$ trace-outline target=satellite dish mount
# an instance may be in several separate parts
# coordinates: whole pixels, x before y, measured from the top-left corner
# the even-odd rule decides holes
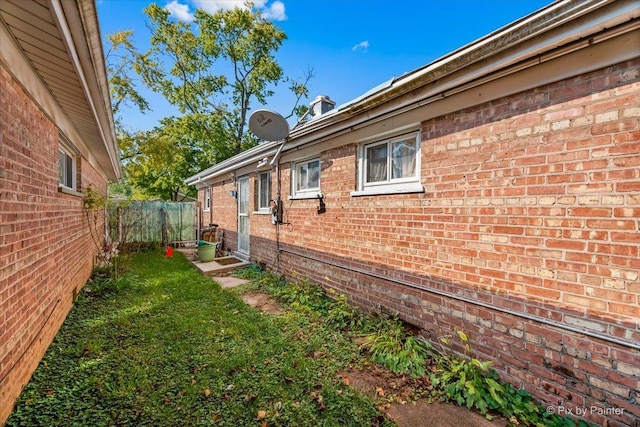
[[[259,138],[266,141],[272,141],[283,140],[274,157],[271,164],[275,164],[276,168],[277,189],[276,198],[271,208],[273,217],[272,222],[276,225],[283,224],[283,204],[281,200],[281,185],[279,167],[279,160],[280,154],[286,143],[289,135],[290,129],[286,119],[276,112],[265,109],[260,109],[253,112],[249,119],[248,125],[250,130]]]

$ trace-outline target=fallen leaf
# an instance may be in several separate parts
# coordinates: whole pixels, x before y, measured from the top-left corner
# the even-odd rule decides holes
[[[379,396],[384,396],[385,394],[384,390],[380,387],[376,387],[376,394]]]
[[[264,410],[258,410],[257,415],[257,419],[260,420],[266,418],[268,413]]]
[[[208,398],[211,394],[210,388],[209,390],[208,388],[204,390],[204,394],[206,398],[207,397]]]
[[[350,381],[348,377],[343,377],[343,379],[342,380],[345,385],[350,385]]]

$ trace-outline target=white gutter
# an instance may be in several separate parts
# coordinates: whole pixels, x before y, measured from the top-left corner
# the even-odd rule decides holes
[[[50,0],[54,17],[62,33],[64,41],[79,79],[79,82],[85,94],[85,96],[94,118],[101,138],[106,148],[111,162],[111,166],[117,180],[120,176],[120,165],[119,156],[116,149],[115,134],[113,127],[106,129],[101,119],[105,117],[105,114],[111,114],[110,103],[109,109],[105,111],[106,105],[99,109],[96,105],[93,95],[97,91],[92,89],[87,79],[83,64],[73,39],[85,40],[85,28],[82,22],[77,22],[72,19],[76,16],[72,13],[65,14],[64,7],[60,0]],[[79,9],[75,9],[76,3],[65,2],[67,8],[73,6],[76,11],[80,13]],[[96,58],[89,58],[89,69],[94,70],[92,64]],[[96,29],[98,28],[96,19]],[[104,94],[97,94],[104,96]]]
[[[270,156],[277,151],[276,146],[283,141],[272,141],[255,147],[223,161],[192,176],[187,178],[184,182],[188,185],[192,185],[205,180],[228,173],[242,167],[262,159]]]

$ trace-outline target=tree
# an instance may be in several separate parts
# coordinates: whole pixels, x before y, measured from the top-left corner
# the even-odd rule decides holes
[[[248,115],[254,103],[265,103],[278,84],[286,84],[296,98],[290,116],[304,113],[297,104],[308,95],[307,83],[313,75],[310,69],[301,82],[284,76],[282,68],[275,62],[274,54],[286,38],[284,32],[249,8],[219,11],[213,15],[198,10],[192,23],[173,21],[167,10],[153,3],[144,11],[150,18],[151,46],[146,52],[140,54],[133,42],[133,31],[123,31],[107,36],[111,44],[107,58],[112,104],[123,165],[123,180],[116,190],[121,194],[136,198],[153,197],[175,200],[179,193],[193,194],[196,190],[183,184],[185,178],[257,144],[257,138],[247,131]],[[163,95],[183,115],[165,118],[158,127],[150,131],[127,130],[120,119],[122,106],[131,106],[145,112],[150,106],[138,90],[137,79],[149,88]]]
[[[160,93],[182,113],[191,115],[191,120],[200,127],[215,151],[221,153],[229,151],[224,147],[231,147],[230,155],[237,154],[257,143],[256,137],[247,132],[248,114],[254,101],[264,105],[278,83],[287,83],[296,96],[296,107],[301,98],[308,95],[307,84],[312,75],[309,71],[304,82],[297,82],[283,76],[283,71],[274,58],[274,53],[279,49],[286,37],[283,31],[249,7],[221,10],[212,15],[200,10],[196,10],[194,22],[190,23],[171,20],[169,12],[155,3],[144,10],[149,17],[152,34],[151,47],[147,52],[136,56],[135,69],[147,86]],[[222,126],[211,127],[211,122]]]
[[[113,113],[116,119],[116,131],[121,131],[123,128],[119,115],[121,106],[133,104],[136,107],[143,113],[151,108],[145,98],[140,94],[136,87],[132,71],[134,67],[138,54],[136,49],[131,40],[133,33],[132,29],[107,35],[107,38],[111,44],[110,48],[106,55],[107,71],[109,78],[109,86]]]
[[[230,156],[229,147],[223,147],[221,152],[208,145],[207,139],[203,137],[201,124],[207,119],[188,114],[183,116],[163,119],[160,126],[150,131],[141,131],[130,134],[122,134],[122,138],[119,142],[122,156],[124,174],[128,180],[150,197],[159,197],[165,200],[179,201],[180,194],[195,195],[194,187],[185,185],[184,178],[192,175],[214,163]],[[215,115],[208,117],[207,128],[212,131],[222,132],[222,126]]]

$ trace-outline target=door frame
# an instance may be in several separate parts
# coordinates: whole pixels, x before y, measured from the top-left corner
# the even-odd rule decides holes
[[[242,176],[237,179],[237,232],[238,236],[237,249],[239,253],[249,255],[250,243],[250,207],[249,176]],[[246,236],[241,233],[241,218],[245,218],[247,231]],[[244,205],[246,208],[246,212],[242,212],[241,208],[243,204],[243,193],[246,198]],[[246,237],[246,248],[244,248],[242,241],[243,237]]]

